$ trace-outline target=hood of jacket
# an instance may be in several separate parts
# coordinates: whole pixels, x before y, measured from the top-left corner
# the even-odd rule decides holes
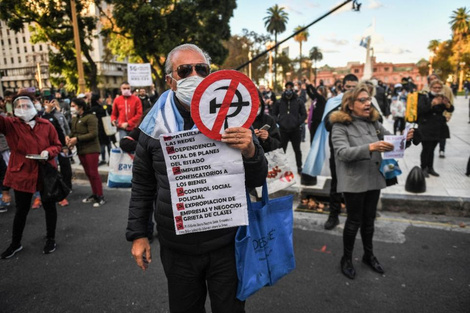
[[[336,111],[331,114],[329,119],[331,124],[337,123],[346,124],[350,124],[353,120],[353,116],[341,110],[342,111]],[[371,122],[374,122],[379,120],[380,118],[380,114],[372,105],[369,117]]]

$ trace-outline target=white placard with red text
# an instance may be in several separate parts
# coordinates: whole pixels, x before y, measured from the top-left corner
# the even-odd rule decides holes
[[[160,141],[164,155],[170,187],[172,207],[174,216],[175,230],[177,235],[238,226],[248,224],[248,220],[245,185],[245,175],[242,156],[239,150],[234,149],[222,142],[208,138],[197,130],[190,130],[160,136]]]

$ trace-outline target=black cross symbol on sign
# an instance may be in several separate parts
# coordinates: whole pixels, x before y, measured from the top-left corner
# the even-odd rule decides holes
[[[228,118],[237,116],[240,113],[243,106],[249,106],[250,102],[246,101],[242,101],[243,99],[238,89],[234,91],[237,98],[238,102],[232,102],[229,107],[236,107],[236,110],[231,114],[226,116],[225,118],[224,129],[229,127],[228,126]],[[217,109],[219,109],[222,105],[222,103],[218,104],[217,102],[216,104],[216,98],[215,98],[210,101],[210,111],[208,111],[212,114],[215,114]],[[229,86],[223,86],[216,89],[214,90],[228,90]]]

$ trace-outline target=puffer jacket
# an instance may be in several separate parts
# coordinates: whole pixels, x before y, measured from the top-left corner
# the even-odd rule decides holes
[[[148,221],[152,211],[155,206],[155,219],[161,245],[184,254],[196,255],[212,251],[233,243],[237,227],[228,228],[180,235],[176,235],[167,171],[160,141],[142,132],[139,137],[133,167],[132,190],[129,208],[129,216],[126,237],[128,241],[146,237]],[[264,152],[253,133],[256,150],[255,156],[248,160],[244,159],[245,177],[245,184],[248,189],[263,185],[267,174],[267,162],[264,156]]]
[[[98,120],[96,116],[89,111],[85,111],[83,115],[79,116],[74,116],[72,120],[72,124],[71,131],[69,137],[77,137],[78,141],[76,145],[78,154],[81,155],[93,153],[101,153],[100,146],[98,136]]]
[[[330,117],[330,121],[333,125],[331,139],[333,144],[337,177],[338,181],[337,188],[337,192],[359,193],[371,190],[378,190],[386,187],[386,182],[384,177],[380,170],[382,158],[380,152],[369,152],[369,144],[379,141],[377,130],[383,135],[391,134],[378,121],[380,114],[372,107],[369,119],[361,118],[352,116],[342,111],[333,112]]]
[[[281,131],[291,131],[298,130],[301,125],[305,122],[307,115],[304,103],[300,100],[298,96],[294,93],[292,98],[288,99],[283,95],[279,101],[274,105],[273,110],[273,116],[276,120],[279,125]]]

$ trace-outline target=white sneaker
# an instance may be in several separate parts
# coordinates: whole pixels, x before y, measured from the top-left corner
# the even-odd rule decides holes
[[[103,196],[97,196],[94,205],[93,203],[93,207],[97,208],[105,204],[106,202]]]

